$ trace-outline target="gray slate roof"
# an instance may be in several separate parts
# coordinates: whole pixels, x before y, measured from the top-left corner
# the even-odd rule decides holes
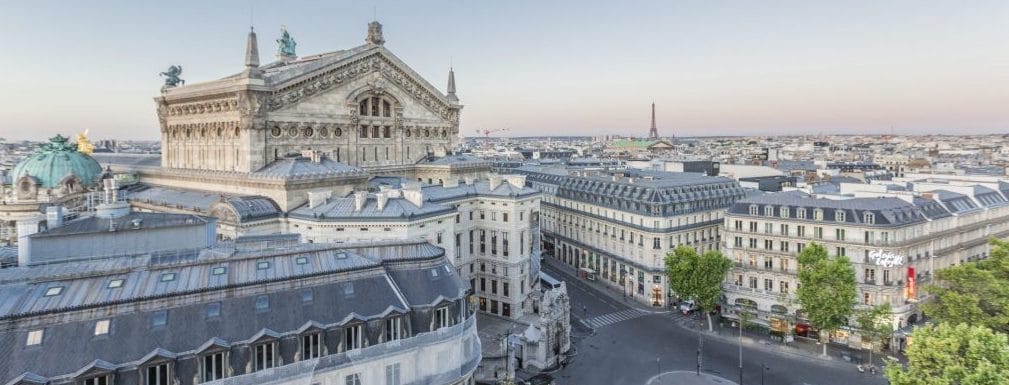
[[[251,342],[263,336],[276,337],[295,333],[310,326],[332,327],[356,320],[370,320],[395,312],[408,312],[414,307],[462,299],[468,287],[454,272],[441,249],[424,242],[386,242],[359,246],[308,244],[278,249],[237,252],[225,247],[177,253],[173,256],[130,256],[26,268],[0,269],[0,319],[16,322],[42,322],[33,326],[16,327],[0,332],[0,382],[6,382],[27,372],[47,377],[71,374],[96,362],[107,368],[129,367],[156,355],[171,357],[195,353],[211,345],[226,346]],[[24,346],[29,329],[44,328],[43,344],[36,346]],[[93,336],[95,320],[111,319],[111,333],[106,336]],[[296,282],[300,282],[261,294],[252,293],[272,282]],[[207,307],[211,303],[220,303],[220,317],[208,318]],[[268,310],[256,310],[257,296],[267,295]],[[163,314],[167,320],[165,326],[153,326],[152,319]],[[61,294],[45,297],[46,289],[63,286]],[[303,298],[304,290],[311,290],[313,299],[308,305]],[[110,281],[123,279],[121,287],[109,288]],[[61,313],[57,318],[38,318],[45,313]],[[164,274],[176,274],[172,281],[163,281]],[[213,275],[217,267],[225,267],[223,274]],[[88,309],[96,311],[70,312]]]
[[[379,211],[377,199],[374,194],[369,194],[365,204],[360,211],[355,211],[355,199],[352,195],[344,198],[332,198],[328,202],[310,209],[307,203],[287,213],[291,217],[311,218],[323,221],[331,220],[414,220],[425,217],[441,215],[456,212],[454,207],[436,204],[424,204],[420,208],[403,198],[389,198],[384,208]]]
[[[781,218],[782,207],[788,209],[788,219],[814,221],[814,210],[818,209],[823,210],[823,221],[836,222],[838,217],[837,213],[844,211],[844,223],[872,226],[903,226],[950,215],[935,200],[921,199],[913,203],[893,197],[835,199],[815,198],[800,191],[791,191],[751,196],[736,202],[729,210],[729,214],[750,216],[750,206],[757,205],[757,217],[765,217],[765,207],[772,207],[772,217]],[[863,217],[866,212],[874,213],[874,224],[866,224]],[[798,208],[806,208],[805,219],[799,218]]]
[[[479,181],[474,181],[473,184],[460,184],[455,187],[445,187],[441,185],[429,185],[421,187],[426,201],[437,203],[444,202],[448,202],[467,197],[480,196],[495,197],[522,197],[535,195],[541,193],[539,191],[530,187],[516,187],[504,180],[497,186],[491,190],[489,180],[481,180]]]
[[[30,238],[42,238],[91,233],[109,232],[111,221],[117,231],[139,231],[156,228],[203,225],[207,223],[208,219],[195,215],[140,212],[131,212],[121,217],[109,219],[110,218],[86,217],[66,222],[61,226],[31,235]],[[137,227],[133,226],[134,221],[140,221]]]
[[[292,157],[290,158],[278,159],[265,166],[261,169],[250,174],[253,177],[257,177],[275,179],[295,179],[316,178],[329,176],[352,175],[366,175],[363,169],[335,161],[325,157],[321,158],[320,162],[314,162],[307,158],[301,157]]]

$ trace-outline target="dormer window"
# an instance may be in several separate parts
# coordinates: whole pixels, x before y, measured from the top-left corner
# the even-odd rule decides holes
[[[806,209],[804,208],[798,208],[797,211],[797,218],[800,219],[806,219]]]
[[[846,218],[846,213],[843,211],[838,210],[838,211],[835,212],[835,218],[837,222],[845,222]]]
[[[779,209],[779,213],[780,217],[784,218],[788,218],[790,215],[790,209],[787,207],[782,207]]]
[[[823,210],[821,209],[815,209],[814,212],[814,220],[818,221],[822,221],[823,219]]]
[[[864,212],[864,222],[867,224],[874,224],[875,222],[875,216],[874,214],[870,212],[866,212],[865,214]]]
[[[385,331],[384,336],[386,342],[393,341],[401,339],[403,334],[402,329],[402,319],[399,317],[393,317],[385,320]]]
[[[769,217],[774,215],[774,210],[773,206],[765,206],[764,209],[764,215]]]
[[[749,214],[754,216],[758,215],[758,209],[757,205],[751,205],[749,208]]]

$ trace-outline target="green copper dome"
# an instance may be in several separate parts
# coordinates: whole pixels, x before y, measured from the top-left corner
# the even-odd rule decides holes
[[[13,170],[12,181],[16,183],[23,175],[30,175],[38,180],[42,188],[52,188],[57,187],[69,176],[73,175],[86,187],[96,186],[103,171],[99,163],[88,155],[78,152],[75,145],[68,143],[68,138],[58,135],[50,139],[49,143],[42,146],[32,154],[18,164]]]

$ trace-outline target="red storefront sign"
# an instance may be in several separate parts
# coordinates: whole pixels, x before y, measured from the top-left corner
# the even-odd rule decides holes
[[[915,269],[912,265],[908,267],[906,290],[906,299],[910,301],[916,301],[916,280]]]

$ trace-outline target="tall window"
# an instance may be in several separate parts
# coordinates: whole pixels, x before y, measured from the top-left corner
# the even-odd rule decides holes
[[[445,327],[451,326],[451,320],[449,312],[449,308],[447,306],[436,309],[434,318],[435,322],[434,327],[435,329],[439,329]]]
[[[170,372],[169,363],[162,363],[149,366],[146,368],[144,377],[145,385],[170,385]]]
[[[507,232],[503,232],[505,233],[502,233],[502,254],[505,258],[509,256],[509,235]]]
[[[400,363],[396,363],[391,365],[386,365],[385,369],[386,375],[386,385],[401,385],[400,370]]]
[[[275,367],[276,349],[276,344],[273,342],[259,344],[254,346],[253,367],[253,371],[258,371]]]
[[[491,233],[491,254],[493,255],[497,255],[497,232],[492,230]]]
[[[486,253],[486,245],[485,241],[486,237],[485,230],[479,230],[480,232],[480,240],[479,238],[480,244],[480,253]]]
[[[309,333],[311,334],[306,334],[301,337],[302,347],[302,359],[306,360],[320,357],[322,354],[321,333]]]
[[[223,379],[225,375],[225,352],[216,352],[203,356],[203,381],[205,382]]]
[[[361,324],[356,324],[358,325],[349,326],[344,329],[345,345],[345,350],[351,350],[358,349],[363,347],[363,329]]]
[[[507,282],[503,282],[503,296],[505,297],[509,297],[509,283]]]
[[[85,379],[83,382],[84,385],[111,385],[112,383],[111,379],[111,375],[102,375]]]
[[[345,385],[361,385],[360,375],[357,373],[353,373],[355,374],[347,375],[345,378]]]
[[[402,318],[396,317],[385,320],[385,341],[393,341],[398,340],[402,338],[401,319]]]

